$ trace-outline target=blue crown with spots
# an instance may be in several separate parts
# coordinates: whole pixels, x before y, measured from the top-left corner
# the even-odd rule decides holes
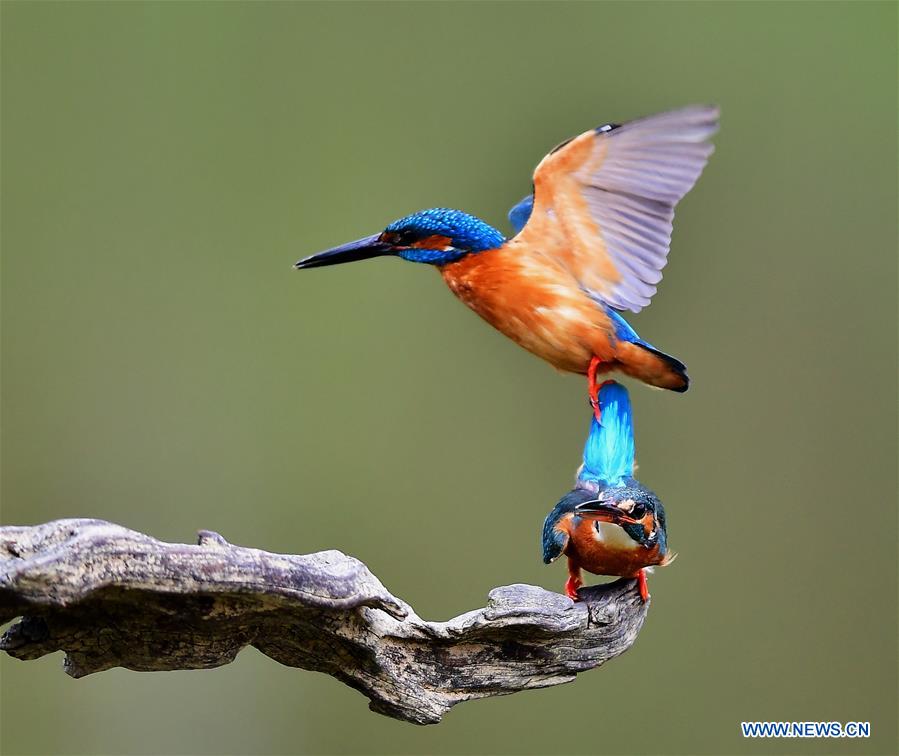
[[[391,233],[413,234],[418,238],[426,238],[430,236],[443,236],[449,238],[453,247],[463,252],[480,252],[501,247],[505,241],[503,234],[483,221],[476,217],[461,211],[447,208],[434,208],[411,214],[390,224],[384,231]]]

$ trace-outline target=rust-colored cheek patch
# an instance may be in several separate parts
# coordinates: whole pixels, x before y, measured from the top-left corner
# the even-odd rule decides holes
[[[654,519],[653,515],[648,513],[644,517],[637,521],[637,522],[643,526],[644,534],[646,538],[649,538],[653,531],[654,527]]]
[[[440,235],[433,235],[416,241],[410,246],[417,248],[443,250],[448,249],[451,245],[452,240],[448,237]]]

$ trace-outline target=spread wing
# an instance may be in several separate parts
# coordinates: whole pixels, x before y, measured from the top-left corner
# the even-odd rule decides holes
[[[533,210],[526,216],[528,197],[516,207],[519,221],[528,220],[515,240],[526,246],[559,259],[589,293],[617,309],[638,312],[650,302],[667,261],[675,206],[696,182],[714,148],[708,140],[718,128],[719,110],[713,106],[694,106],[637,120],[621,126],[608,125],[586,132],[557,148],[542,160],[535,172]]]

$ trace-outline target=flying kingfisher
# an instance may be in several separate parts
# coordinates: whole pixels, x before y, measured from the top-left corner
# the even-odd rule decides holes
[[[708,140],[717,131],[719,111],[715,106],[692,106],[619,125],[608,123],[562,143],[541,161],[533,175],[534,192],[513,207],[508,215],[517,235],[509,239],[482,220],[458,210],[439,208],[415,212],[388,225],[383,232],[302,259],[294,267],[306,269],[387,255],[436,266],[453,293],[497,330],[561,370],[587,375],[589,393],[595,416],[599,416],[597,376],[617,370],[654,386],[683,393],[690,383],[683,363],[641,339],[619,312],[638,312],[650,303],[668,256],[675,206],[696,182],[714,148]]]
[[[634,440],[631,409],[627,389],[613,381],[606,381],[601,385],[598,398],[602,414],[601,421],[593,418],[575,488],[564,496],[545,519],[542,538],[543,560],[547,565],[563,554],[567,555],[569,576],[565,588],[566,594],[577,602],[582,569],[594,574],[637,578],[641,596],[645,602],[649,597],[645,569],[655,565],[666,566],[676,556],[668,550],[665,511],[659,498],[634,478]]]

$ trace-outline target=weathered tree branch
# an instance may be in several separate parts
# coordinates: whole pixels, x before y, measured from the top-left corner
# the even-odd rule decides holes
[[[295,557],[231,545],[216,533],[200,531],[198,545],[170,544],[104,521],[73,518],[31,527],[0,527],[0,624],[19,618],[0,638],[0,648],[17,659],[30,660],[61,649],[66,652],[64,671],[76,678],[118,666],[141,671],[207,668],[228,664],[248,644],[285,665],[327,673],[367,695],[373,711],[419,724],[437,723],[448,709],[461,701],[559,684],[624,652],[633,644],[648,611],[630,579],[581,591],[582,603],[530,585],[504,586],[490,592],[488,606],[442,623],[422,621],[407,604],[391,595],[364,564],[335,550]]]

